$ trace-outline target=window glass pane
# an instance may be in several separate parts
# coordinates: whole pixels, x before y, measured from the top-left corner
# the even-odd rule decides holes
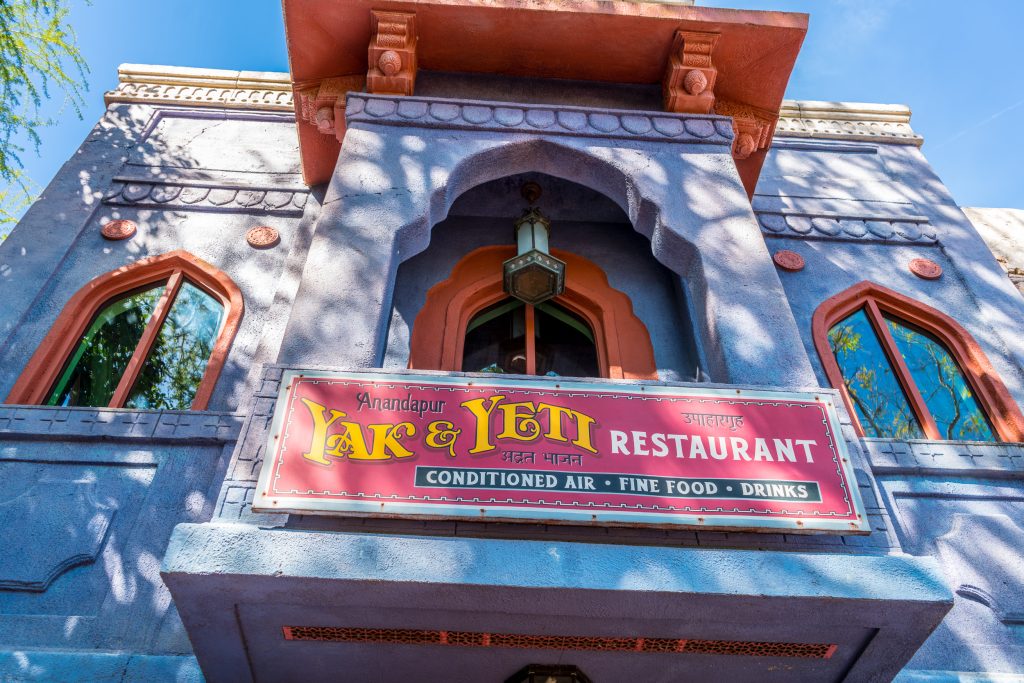
[[[212,352],[224,315],[224,308],[218,301],[190,283],[184,281],[160,330],[126,403],[126,407],[142,409],[167,409],[186,410],[190,408]]]
[[[924,438],[923,433],[917,420],[874,331],[863,309],[836,324],[828,333],[829,341],[841,371],[845,386],[866,436],[899,439]]]
[[[969,440],[992,441],[996,438],[990,425],[961,369],[946,348],[929,334],[887,317],[887,324],[898,348],[943,438],[951,440]]]
[[[525,306],[520,300],[506,299],[485,309],[473,317],[468,326],[464,344],[462,370],[468,372],[487,372],[524,374],[526,369],[525,326]]]
[[[552,302],[546,302],[535,307],[535,328],[536,332],[537,374],[542,375],[580,377],[595,377],[600,375],[594,338],[589,326],[583,319],[570,311]]]
[[[47,400],[45,405],[102,407],[108,405],[164,289],[164,282],[144,291],[123,295],[107,303],[93,321],[79,342]]]

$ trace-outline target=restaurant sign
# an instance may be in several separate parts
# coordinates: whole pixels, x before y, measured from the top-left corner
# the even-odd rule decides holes
[[[617,383],[587,383],[559,379],[512,379],[413,374],[308,372],[286,371],[283,377],[253,509],[260,511],[594,524],[868,533],[862,506],[830,392],[825,394]]]

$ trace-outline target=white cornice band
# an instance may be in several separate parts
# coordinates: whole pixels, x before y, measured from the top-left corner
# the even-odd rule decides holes
[[[259,111],[294,111],[291,81],[288,73],[240,71],[148,65],[122,64],[118,70],[118,87],[105,93],[104,101],[107,106],[116,103],[133,103],[254,110]]]
[[[775,132],[776,137],[797,138],[857,140],[895,144],[908,144],[920,146],[924,140],[914,132],[910,126],[911,110],[904,105],[784,100]]]
[[[105,104],[133,103],[283,112],[293,112],[292,84],[288,73],[241,71],[129,64],[119,66],[117,89],[105,93]],[[775,133],[776,137],[788,138],[852,140],[921,146],[923,140],[910,127],[911,111],[907,106],[899,105],[785,100],[782,106]]]

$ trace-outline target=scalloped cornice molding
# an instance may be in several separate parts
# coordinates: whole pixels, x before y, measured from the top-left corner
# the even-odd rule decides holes
[[[134,103],[262,111],[294,111],[292,85],[288,73],[237,71],[180,67],[125,64],[119,67],[117,88],[105,94],[105,104]],[[879,104],[785,100],[782,106],[775,133],[776,137],[790,138],[852,140],[920,146],[924,141],[910,127],[911,111],[907,106]]]
[[[711,115],[680,114],[558,106],[528,105],[470,100],[442,100],[427,98],[360,94],[350,93],[348,97],[347,114],[349,124],[361,122],[383,125],[452,128],[474,130],[587,136],[728,145],[732,143],[733,134],[731,122],[727,118]]]

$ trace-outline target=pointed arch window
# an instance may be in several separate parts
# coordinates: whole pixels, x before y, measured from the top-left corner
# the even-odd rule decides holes
[[[977,441],[1020,441],[1024,422],[1017,407],[974,339],[953,320],[936,310],[883,287],[865,282],[824,302],[814,316],[814,339],[831,384],[840,389],[859,430],[864,436],[897,439],[931,439]]]
[[[597,265],[578,255],[558,250],[551,252],[567,264],[566,290],[556,298],[532,307],[506,296],[502,282],[502,263],[516,253],[514,247],[490,246],[474,250],[457,263],[449,278],[431,288],[412,328],[409,367],[413,369],[641,379],[658,379],[657,368],[647,327],[635,316],[629,297],[611,287],[604,272]]]
[[[226,275],[189,254],[180,251],[144,260],[97,278],[72,297],[7,398],[8,403],[148,409],[204,410],[241,317],[243,303],[240,291]]]

